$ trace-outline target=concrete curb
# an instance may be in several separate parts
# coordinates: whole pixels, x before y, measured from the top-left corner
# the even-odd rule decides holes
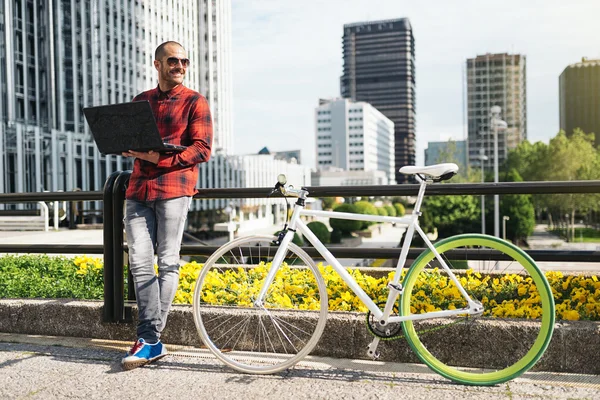
[[[26,334],[79,337],[131,341],[135,341],[135,323],[102,323],[102,301],[15,299],[0,299],[0,332]],[[546,352],[533,370],[590,374],[600,374],[600,323],[587,321],[565,321],[556,324],[554,335]],[[334,312],[329,314],[327,326],[313,354],[320,356],[354,359],[367,359],[366,350],[372,338],[366,328],[364,314],[356,313]],[[512,352],[515,343],[499,343],[494,341],[495,323],[514,330],[515,341],[535,332],[535,324],[524,321],[514,322],[491,320],[488,324],[474,332],[461,331],[460,324],[455,332],[444,329],[445,337],[441,342],[458,363],[476,359],[482,354],[473,350],[474,343],[485,346],[492,345],[500,351],[493,357],[501,360],[503,353]],[[169,317],[169,321],[162,337],[165,343],[196,346],[201,344],[194,324],[191,305],[175,305]],[[404,339],[380,343],[381,361],[419,363],[418,359]]]

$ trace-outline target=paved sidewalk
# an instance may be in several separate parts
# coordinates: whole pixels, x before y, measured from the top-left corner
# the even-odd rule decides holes
[[[379,225],[378,229],[374,230],[371,238],[361,238],[361,243],[356,248],[363,248],[367,249],[371,248],[394,248],[398,246],[406,228],[405,226],[394,226],[389,223]],[[339,259],[343,266],[370,266],[373,259]],[[398,255],[400,252],[400,248],[398,248]]]
[[[534,226],[534,231],[531,236],[527,238],[527,242],[532,249],[553,249],[562,248],[566,243],[563,239],[557,236],[552,234],[547,231],[548,226],[545,224],[538,224]]]
[[[527,238],[527,242],[531,249],[540,250],[569,250],[596,251],[600,250],[600,244],[596,243],[569,243],[557,236],[552,234],[547,231],[548,226],[545,224],[539,224],[534,227],[533,235]],[[590,262],[536,262],[542,271],[556,270],[566,272],[596,273],[600,272],[600,263]]]
[[[598,376],[533,372],[507,383],[491,387],[471,387],[454,384],[420,365],[311,357],[294,368],[274,375],[251,375],[238,373],[224,366],[203,349],[170,345],[171,354],[155,364],[124,373],[120,366],[120,360],[130,343],[75,338],[0,334],[0,399],[112,399],[119,398],[142,399],[148,398],[157,399],[213,398],[232,399],[411,399],[595,399],[600,398],[600,380]]]

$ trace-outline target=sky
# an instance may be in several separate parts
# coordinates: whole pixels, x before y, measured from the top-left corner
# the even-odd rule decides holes
[[[519,0],[486,1],[480,0],[330,0],[326,1],[308,0],[232,0],[232,47],[234,154],[257,153],[264,145],[273,151],[302,149],[302,164],[315,168],[315,142],[314,113],[320,98],[340,97],[339,79],[342,73],[342,40],[344,24],[387,19],[409,18],[415,39],[416,75],[416,113],[417,165],[423,165],[425,147],[431,141],[462,140],[466,137],[463,98],[463,72],[466,59],[487,53],[525,54],[527,61],[527,133],[529,142],[547,141],[559,131],[558,79],[564,69],[582,58],[600,59],[600,0]]]

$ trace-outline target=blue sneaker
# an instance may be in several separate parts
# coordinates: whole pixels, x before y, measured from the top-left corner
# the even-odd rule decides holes
[[[122,360],[122,366],[124,370],[130,370],[150,363],[158,360],[168,354],[167,350],[163,344],[159,341],[157,343],[153,344],[146,343],[144,339],[140,338],[136,342],[131,349]]]

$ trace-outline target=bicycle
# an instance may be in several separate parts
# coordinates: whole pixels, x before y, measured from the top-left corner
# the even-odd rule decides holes
[[[248,373],[273,373],[291,367],[314,349],[324,329],[328,310],[327,289],[318,267],[309,255],[292,241],[295,232],[301,232],[367,308],[367,327],[374,338],[367,350],[368,355],[377,359],[380,340],[404,337],[418,357],[434,371],[456,382],[472,385],[493,385],[515,378],[533,366],[543,354],[551,338],[554,326],[554,303],[552,293],[545,276],[526,253],[511,243],[492,236],[477,234],[461,234],[432,244],[418,222],[427,184],[449,180],[459,170],[455,164],[448,163],[425,167],[405,166],[399,172],[416,175],[420,184],[413,214],[401,217],[380,216],[305,209],[308,191],[287,186],[282,175],[273,191],[297,199],[288,226],[276,237],[258,235],[239,238],[220,247],[205,263],[196,282],[193,300],[194,321],[202,341],[217,358],[236,370]],[[302,221],[300,216],[308,216],[395,223],[406,227],[406,235],[393,277],[386,287],[389,291],[385,304],[377,304]],[[404,268],[412,239],[416,231],[427,247],[408,269]],[[509,308],[519,306],[515,311],[529,317],[528,321],[492,318],[494,304]],[[478,352],[471,365],[459,366],[455,355],[463,351]],[[484,343],[470,341],[473,332],[484,332],[478,336]],[[511,347],[510,351],[497,351],[498,345]],[[510,294],[517,299],[507,304]],[[444,308],[426,302],[434,300]]]

